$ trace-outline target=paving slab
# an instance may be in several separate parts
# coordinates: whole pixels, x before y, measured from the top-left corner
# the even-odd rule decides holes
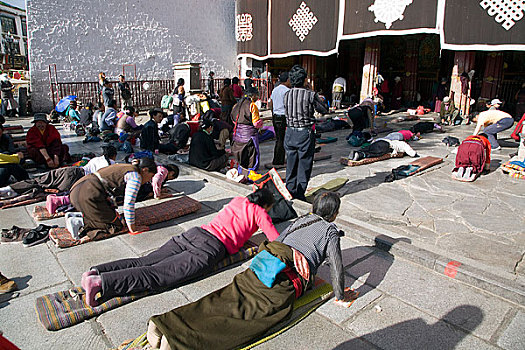
[[[375,347],[358,339],[350,332],[334,326],[324,318],[315,314],[312,314],[295,326],[275,338],[264,343],[256,348],[261,350],[268,349],[320,349],[318,350],[340,349],[367,350],[375,349]],[[351,347],[341,346],[346,342],[351,343]]]
[[[150,317],[169,311],[173,309],[189,302],[178,290],[172,290],[156,295],[146,297],[112,310],[101,315],[96,319],[104,331],[115,347],[122,343],[123,341],[137,337],[147,331],[148,322]]]
[[[422,312],[417,309],[394,298],[387,297],[376,302],[377,308],[375,306],[365,311],[353,320],[347,322],[344,327],[382,349],[429,349],[495,349],[497,348],[474,336],[439,319]],[[457,314],[461,317],[468,314],[470,331],[475,330],[477,325],[482,321],[485,315],[481,309],[467,304],[456,307],[451,307],[446,311],[451,315]],[[340,346],[352,345],[348,343]]]
[[[110,345],[104,335],[90,322],[85,322],[76,326],[53,332],[47,331],[42,325],[38,319],[35,309],[35,299],[39,296],[71,288],[70,284],[66,282],[44,290],[12,300],[9,307],[3,307],[0,303],[0,328],[3,332],[5,337],[21,349],[73,349],[77,350],[94,349],[107,349]]]
[[[144,232],[138,235],[134,235],[126,234],[118,236],[119,241],[120,240],[130,247],[132,251],[139,255],[142,255],[158,248],[168,241],[172,237],[180,234],[184,231],[179,227],[175,226],[156,228],[152,226],[149,231]]]
[[[1,228],[11,228],[13,225],[24,228],[34,228],[35,226],[33,219],[24,206],[19,206],[21,207],[17,207],[5,209],[0,209],[0,214],[2,219],[1,222]]]
[[[56,254],[57,258],[68,277],[76,286],[80,285],[82,273],[89,270],[92,266],[108,262],[119,259],[137,257],[137,254],[126,244],[117,237],[104,240],[92,242],[73,247],[62,249]]]
[[[524,349],[525,345],[525,312],[519,311],[513,318],[508,326],[504,331],[502,335],[498,338],[497,344],[503,348],[509,350],[520,350]]]
[[[67,278],[55,257],[48,248],[46,244],[41,244],[31,247],[25,247],[20,243],[14,243],[12,244],[0,244],[0,261],[1,273],[11,278],[20,283],[19,295],[26,295],[35,291],[49,287],[67,281]]]
[[[414,307],[438,318],[442,318],[456,325],[463,327],[468,327],[468,320],[458,319],[451,319],[447,314],[450,309],[464,305],[470,305],[483,311],[484,315],[473,331],[475,335],[487,340],[495,333],[499,325],[504,319],[507,312],[515,306],[475,288],[455,282],[453,279],[419,267],[413,264],[397,258],[386,272],[383,278],[376,283],[367,279],[367,283],[375,286],[382,291],[405,301]],[[375,270],[389,262],[374,255],[368,259],[348,269],[348,273],[357,277]]]

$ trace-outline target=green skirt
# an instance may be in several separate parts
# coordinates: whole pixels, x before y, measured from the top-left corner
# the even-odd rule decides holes
[[[227,286],[204,297],[197,301],[153,317],[151,319],[166,338],[172,349],[233,349],[252,342],[264,334],[267,330],[291,316],[295,295],[295,288],[290,279],[282,272],[278,274],[272,288],[266,287],[257,277],[252,270],[249,269],[235,276],[233,282]],[[258,251],[266,250],[283,261],[290,267],[294,266],[292,248],[280,242],[263,242]],[[305,290],[307,282],[299,276]]]

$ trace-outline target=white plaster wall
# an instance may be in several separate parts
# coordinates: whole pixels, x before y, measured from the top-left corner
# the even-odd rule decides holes
[[[213,69],[218,77],[234,75],[237,67],[235,34],[235,0],[27,0],[27,8],[32,101],[34,111],[48,111],[53,107],[49,90],[48,65],[56,62],[59,82],[86,81],[96,81],[98,72],[104,71],[108,77],[115,78],[121,73],[123,64],[136,64],[138,79],[165,79],[173,77],[172,63],[186,61],[201,63],[203,76]]]

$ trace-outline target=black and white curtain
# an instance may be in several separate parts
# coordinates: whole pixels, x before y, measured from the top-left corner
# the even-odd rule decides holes
[[[440,34],[442,48],[457,50],[485,50],[489,51],[510,50],[525,50],[525,0],[237,0],[236,37],[238,44],[238,55],[258,58],[281,57],[302,54],[324,56],[336,53],[341,40],[384,35],[402,35],[422,33]]]

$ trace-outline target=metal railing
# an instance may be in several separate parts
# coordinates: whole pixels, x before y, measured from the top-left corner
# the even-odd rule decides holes
[[[161,100],[164,95],[171,94],[175,87],[175,81],[171,79],[169,80],[146,80],[128,81],[132,94],[132,103],[134,107],[142,110],[154,107],[160,107]],[[80,82],[58,83],[57,81],[56,85],[59,97],[59,99],[69,95],[77,95],[77,100],[85,104],[91,101],[94,105],[101,100],[98,82]],[[115,93],[115,99],[119,107],[121,104],[121,98],[118,86],[118,80],[112,83]],[[150,84],[146,90],[145,83]]]
[[[254,87],[258,89],[260,97],[261,102],[266,103],[271,95],[272,92],[275,85],[275,79],[268,79],[252,78]],[[225,78],[214,78],[214,84],[215,92],[217,95],[224,85],[223,83]],[[201,78],[201,91],[208,91],[208,84],[209,78],[207,77],[205,78]],[[244,79],[240,79],[239,85],[244,88]]]

